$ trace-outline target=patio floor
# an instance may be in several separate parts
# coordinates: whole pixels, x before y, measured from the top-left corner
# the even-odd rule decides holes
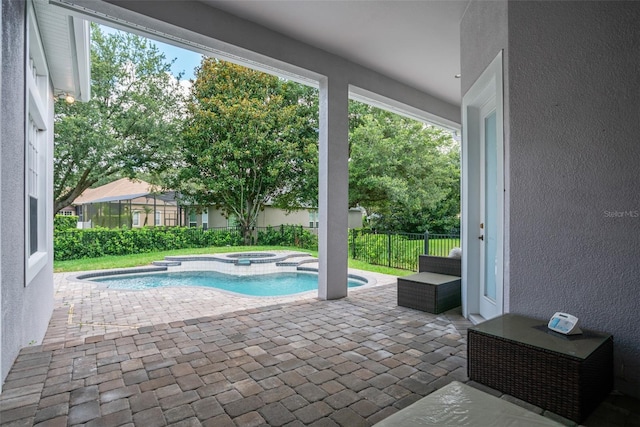
[[[181,288],[146,291],[117,291],[100,289],[96,285],[71,283],[65,274],[55,274],[55,310],[43,345],[23,348],[7,378],[0,399],[0,423],[4,426],[121,426],[262,426],[369,426],[452,381],[466,382],[466,329],[470,325],[456,309],[438,316],[396,306],[395,276],[376,275],[377,286],[350,290],[348,299],[321,302],[308,293],[303,297],[267,298],[246,298],[210,289]],[[640,425],[637,401],[620,396],[610,396],[587,421],[585,425]],[[474,383],[470,384],[495,395],[501,394]],[[540,414],[543,410],[515,401]],[[543,414],[571,426],[553,414]]]

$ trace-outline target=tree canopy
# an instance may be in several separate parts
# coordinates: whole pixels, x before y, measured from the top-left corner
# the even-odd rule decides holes
[[[318,95],[315,89],[214,58],[204,58],[188,91],[170,73],[170,63],[148,39],[125,33],[106,34],[93,24],[91,50],[92,98],[89,102],[69,104],[58,100],[55,105],[55,138],[54,186],[55,212],[68,205],[87,188],[119,178],[140,176],[180,192],[187,203],[200,207],[216,206],[228,217],[233,217],[246,233],[267,204],[287,210],[318,206]],[[444,232],[459,226],[460,156],[458,144],[443,130],[356,102],[350,102],[349,206],[363,206],[367,211],[371,226],[388,230]]]
[[[183,164],[177,172],[174,185],[188,202],[198,206],[216,206],[228,217],[233,216],[248,236],[247,232],[267,203],[289,210],[316,203],[317,199],[317,95],[314,89],[267,74],[213,58],[205,58],[197,71],[182,137],[181,158]]]
[[[361,206],[366,209],[372,226],[380,229],[410,232],[446,232],[459,226],[460,199],[459,195],[460,175],[460,161],[459,146],[449,133],[438,128],[363,104],[352,102],[350,109],[351,120],[349,178],[349,200],[351,206]]]
[[[106,34],[95,24],[91,26],[91,88],[92,96],[90,101],[68,104],[61,100],[55,102],[54,153],[54,213],[69,205],[86,189],[97,183],[105,183],[124,176],[132,178],[141,173],[151,174],[160,172],[169,166],[174,156],[178,134],[178,125],[183,115],[184,101],[179,83],[170,73],[171,62],[147,39],[127,33]]]

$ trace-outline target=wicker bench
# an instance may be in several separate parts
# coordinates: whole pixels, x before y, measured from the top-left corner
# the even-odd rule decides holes
[[[495,427],[518,426],[546,426],[560,427],[561,424],[516,405],[488,394],[464,384],[455,381],[449,384],[375,424],[375,427],[384,427],[467,426],[490,426]]]
[[[397,279],[397,297],[398,305],[431,313],[438,314],[461,305],[461,283],[460,272],[461,266],[460,259],[449,258],[421,255],[419,259],[419,273]]]
[[[607,397],[613,387],[613,339],[611,335],[583,329],[582,335],[566,336],[548,330],[545,321],[512,314],[506,314],[468,329],[468,377],[473,380],[579,423],[583,421],[598,404]]]

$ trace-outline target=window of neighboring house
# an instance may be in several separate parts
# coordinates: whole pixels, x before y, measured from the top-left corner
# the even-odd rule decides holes
[[[202,226],[204,230],[207,230],[208,228],[208,211],[209,210],[205,209],[202,214]]]
[[[189,214],[189,227],[197,227],[197,215],[195,211],[190,211]]]
[[[134,211],[132,220],[133,222],[133,226],[139,226],[140,222],[140,212],[138,211]]]
[[[312,228],[318,228],[319,226],[318,215],[318,211],[309,211],[309,227]]]
[[[155,220],[154,224],[157,226],[161,225],[161,211],[156,210],[155,213]]]
[[[42,46],[32,5],[29,2],[27,25],[27,59],[25,77],[26,86],[25,149],[25,208],[26,216],[25,227],[26,285],[30,282],[47,263],[47,200],[46,179],[48,171],[47,159],[50,154],[50,143],[51,133],[47,126],[48,122],[50,103],[50,92],[48,70]]]

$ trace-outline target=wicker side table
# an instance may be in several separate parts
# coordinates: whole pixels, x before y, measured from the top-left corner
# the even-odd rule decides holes
[[[585,330],[582,335],[565,336],[548,330],[544,321],[511,314],[506,314],[468,329],[468,377],[473,380],[528,402],[579,423],[609,394],[613,387],[613,339],[611,335]]]
[[[461,281],[460,277],[428,272],[423,272],[412,275],[397,278],[397,297],[398,305],[431,313],[438,314],[461,305]]]

